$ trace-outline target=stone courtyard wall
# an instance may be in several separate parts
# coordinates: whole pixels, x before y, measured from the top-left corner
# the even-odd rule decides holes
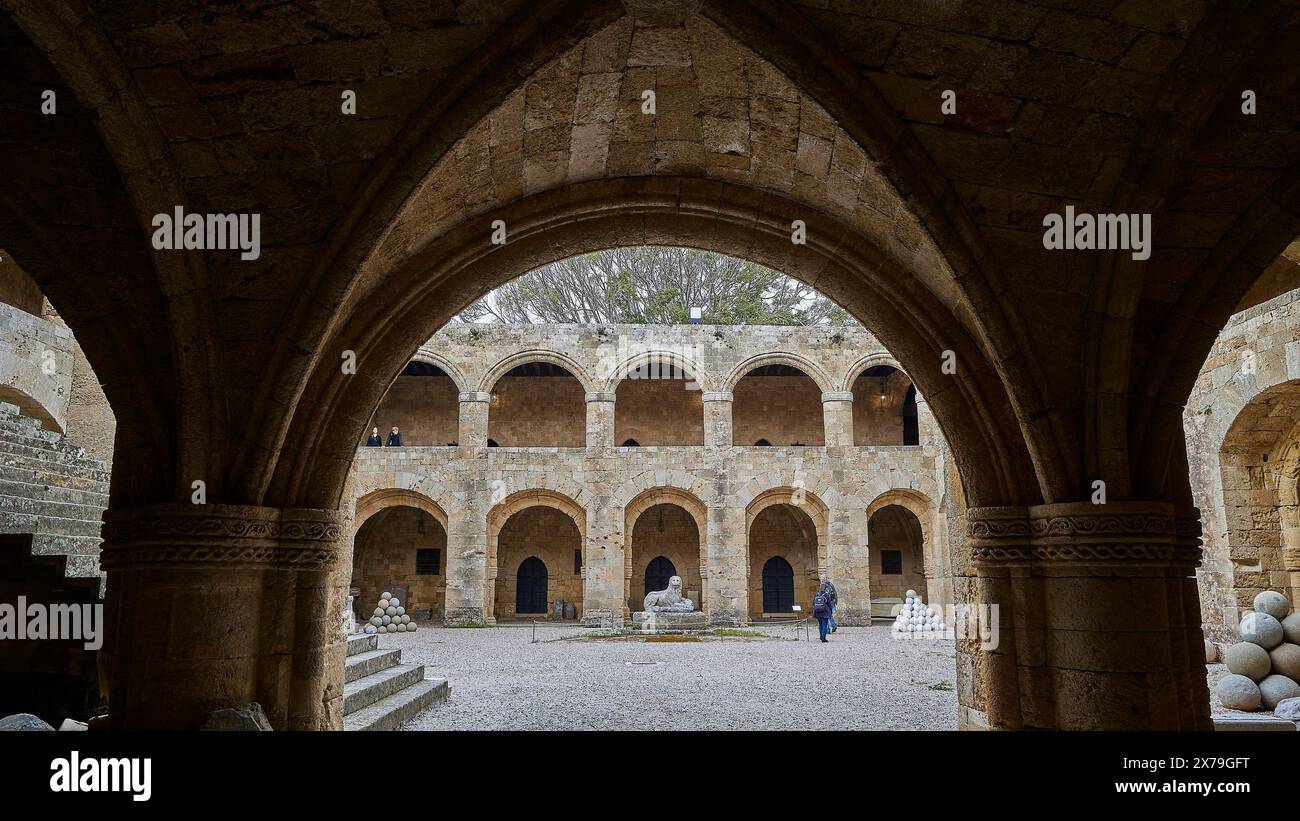
[[[1295,599],[1300,578],[1300,524],[1296,514],[1297,446],[1300,417],[1300,289],[1281,295],[1233,316],[1220,334],[1198,378],[1184,411],[1184,429],[1187,441],[1193,496],[1202,516],[1204,561],[1198,573],[1203,621],[1208,637],[1226,643],[1257,592],[1267,588],[1281,591]]]
[[[869,616],[872,598],[867,509],[891,501],[906,504],[923,523],[922,562],[935,604],[952,603],[947,521],[938,504],[947,496],[945,445],[923,400],[918,398],[920,445],[856,445],[855,419],[867,421],[867,438],[901,440],[901,421],[895,421],[908,384],[904,375],[889,381],[883,413],[876,379],[854,386],[857,375],[872,365],[897,365],[874,337],[860,328],[720,326],[559,326],[461,325],[442,329],[414,358],[439,367],[459,391],[457,445],[360,448],[352,476],[355,499],[373,513],[373,500],[391,497],[396,505],[418,498],[448,523],[445,617],[450,623],[493,621],[507,603],[512,607],[514,575],[523,556],[512,557],[502,518],[537,504],[562,511],[577,523],[581,534],[580,612],[591,618],[625,615],[643,596],[645,564],[656,555],[669,555],[714,621],[742,621],[761,610],[761,561],[750,555],[751,542],[776,544],[796,571],[796,601],[806,613],[817,576],[825,573],[838,585],[842,621],[863,623]],[[577,384],[583,392],[584,428],[577,444],[554,447],[486,447],[506,372],[529,361],[560,365],[574,377],[512,377],[543,409],[519,403],[513,420],[530,420],[532,433],[572,435],[571,422],[549,423],[547,413],[569,412],[554,399]],[[684,540],[666,533],[662,548],[637,525],[658,504],[677,504],[694,518],[700,537],[694,564],[672,546]],[[786,504],[812,523],[806,550],[793,531],[764,540],[768,518],[778,522]],[[422,407],[403,404],[394,394],[380,405],[418,431],[426,421]],[[762,421],[771,446],[736,445],[733,430]],[[446,432],[450,413],[442,399],[428,404],[428,429]],[[808,376],[743,376],[766,364],[795,367]],[[546,559],[549,574],[572,575],[572,552]],[[628,372],[645,376],[650,361],[673,379],[620,379]],[[738,410],[752,382],[757,410]],[[854,409],[854,387],[874,408],[859,412]],[[644,441],[696,441],[703,444],[646,446]],[[638,440],[639,447],[617,446],[628,437]],[[758,539],[751,539],[751,526],[761,519]],[[671,406],[655,401],[667,393]]]
[[[53,319],[33,314],[0,301],[0,400],[18,406],[25,415],[39,420],[46,429],[62,433],[67,430],[68,410],[72,384],[74,339],[71,332],[65,325]]]

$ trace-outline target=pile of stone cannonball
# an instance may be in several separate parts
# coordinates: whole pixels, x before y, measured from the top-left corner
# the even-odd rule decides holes
[[[400,600],[388,592],[383,592],[377,607],[365,628],[366,634],[380,633],[415,632],[416,626],[402,605]]]
[[[913,590],[909,589],[906,593],[905,600],[891,630],[896,633],[942,633],[948,628],[942,620],[942,615],[933,608],[926,606],[920,596]]]
[[[1253,603],[1254,611],[1242,618],[1238,631],[1242,640],[1229,648],[1224,659],[1230,674],[1221,679],[1215,687],[1215,692],[1224,707],[1251,712],[1261,706],[1273,711],[1284,700],[1300,697],[1300,613],[1292,612],[1292,604],[1284,595],[1273,591],[1264,591],[1256,596]]]

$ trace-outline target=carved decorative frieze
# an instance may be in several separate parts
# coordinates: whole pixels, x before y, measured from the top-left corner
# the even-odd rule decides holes
[[[330,569],[338,561],[342,531],[336,512],[329,511],[226,505],[177,505],[150,505],[126,510],[109,510],[104,514],[102,564],[105,571],[148,565],[218,565],[230,567],[258,567],[273,566],[300,569]]]

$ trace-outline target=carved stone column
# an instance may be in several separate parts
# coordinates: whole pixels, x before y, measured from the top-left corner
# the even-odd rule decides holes
[[[830,447],[852,447],[854,442],[853,421],[853,394],[849,391],[842,392],[824,392],[822,396],[825,446]]]
[[[107,679],[111,725],[116,729],[196,729],[211,710],[258,701],[276,729],[337,729],[341,728],[345,637],[343,622],[349,569],[341,559],[345,548],[337,511],[222,505],[159,504],[130,509],[111,509],[104,514],[102,564],[107,574],[106,623],[101,665]]]
[[[1131,729],[1210,729],[1195,574],[1199,558],[1199,520],[1193,508],[1179,510],[1164,502],[1120,501],[1099,505],[1083,502],[1019,508],[972,509],[969,513],[969,538],[977,571],[979,602],[999,608],[999,640],[995,649],[980,648],[979,683],[990,728]],[[967,642],[958,651],[973,651]]]
[[[485,447],[488,439],[488,419],[491,394],[487,392],[473,391],[459,394],[459,446],[469,448]]]
[[[728,391],[704,391],[702,396],[705,430],[704,446],[719,447],[728,447],[732,446],[732,418],[733,394]]]
[[[615,392],[588,392],[586,396],[586,446],[592,448],[606,448],[614,446],[615,430]]]

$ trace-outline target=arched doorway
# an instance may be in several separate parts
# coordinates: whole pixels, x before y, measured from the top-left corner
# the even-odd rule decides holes
[[[655,355],[651,354],[619,367],[617,374],[614,439],[624,442],[624,446],[698,446],[704,444],[704,418],[702,392],[694,374],[680,359],[669,354]]]
[[[703,556],[707,518],[706,508],[694,495],[678,488],[660,487],[643,491],[625,505],[624,584],[627,614],[641,610],[646,593],[664,589],[670,576],[677,575],[683,579],[683,595],[691,598],[697,610],[704,611],[707,605],[704,587],[707,568]]]
[[[789,614],[796,605],[808,613],[813,595],[818,584],[821,553],[821,533],[812,516],[799,505],[767,499],[764,506],[751,514],[748,536],[749,568],[749,617],[754,619]],[[819,507],[815,505],[811,509],[820,516]]]
[[[530,556],[521,563],[516,575],[516,602],[515,611],[517,615],[538,615],[547,613],[548,574],[546,566],[537,556]]]
[[[784,363],[771,363],[752,368],[734,384],[732,409],[733,445],[809,446],[818,447],[825,445],[822,390],[818,383],[800,368]]]
[[[582,447],[586,444],[586,390],[583,384],[571,371],[560,365],[545,361],[531,361],[513,366],[493,383],[490,390],[488,420],[489,446],[512,447]]]
[[[929,599],[921,522],[912,511],[898,504],[888,504],[871,513],[867,523],[870,560],[870,587],[873,604],[891,604],[903,601],[907,590],[914,590],[929,604]]]
[[[853,406],[853,437],[855,446],[884,445],[919,445],[916,388],[908,376],[900,370],[889,365],[874,365],[863,370],[852,382]]]
[[[389,388],[380,404],[371,417],[367,433],[376,426],[385,441],[393,425],[400,428],[405,446],[447,446],[457,444],[459,435],[459,388],[455,380],[439,366],[420,360],[411,360]]]
[[[556,601],[572,606],[575,616],[581,616],[584,587],[581,531],[570,510],[538,502],[534,497],[532,505],[521,499],[522,506],[510,513],[494,537],[491,529],[493,516],[489,521],[488,595],[493,603],[491,616],[498,621],[551,614]],[[520,611],[521,604],[529,609]]]
[[[442,520],[427,510],[405,504],[397,504],[382,508],[369,515],[356,530],[353,545],[353,565],[350,585],[360,591],[353,603],[357,618],[362,621],[367,620],[383,592],[397,588],[406,590],[404,606],[413,619],[441,618],[446,599],[446,564],[447,532]]]
[[[643,596],[647,596],[652,592],[666,589],[671,578],[677,574],[677,570],[672,561],[662,555],[652,560],[647,566],[645,571]]]
[[[792,612],[795,602],[794,570],[788,561],[780,556],[773,556],[764,563],[762,574],[762,613],[769,614]]]

